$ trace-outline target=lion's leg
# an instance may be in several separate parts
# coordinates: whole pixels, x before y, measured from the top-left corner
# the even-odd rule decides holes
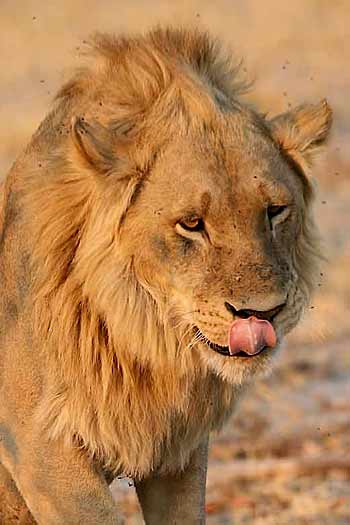
[[[8,454],[9,464],[6,464],[12,475],[35,520],[38,525],[120,525],[123,521],[117,512],[116,506],[103,475],[99,473],[87,456],[75,448],[66,446],[56,442],[49,442],[30,436],[25,440],[17,434],[16,439],[16,453],[17,457],[13,462]]]
[[[7,471],[0,463],[0,524],[9,525],[35,525],[35,522],[27,506],[19,492],[13,480]]]
[[[142,507],[144,517],[146,525],[178,525],[182,524],[191,525],[203,525],[205,522],[205,493],[208,447],[206,441],[193,455],[189,464],[185,470],[179,474],[148,478],[139,483],[135,484],[139,500]]]

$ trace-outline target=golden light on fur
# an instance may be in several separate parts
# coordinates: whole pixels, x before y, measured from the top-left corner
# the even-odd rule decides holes
[[[219,429],[230,414],[242,386],[270,368],[273,351],[250,360],[220,356],[194,333],[197,326],[216,344],[223,345],[233,316],[225,306],[228,302],[240,308],[266,311],[283,302],[285,306],[274,322],[279,341],[298,321],[316,281],[319,250],[311,213],[312,192],[305,166],[310,164],[311,152],[326,139],[331,122],[328,105],[304,106],[269,122],[238,99],[243,87],[236,66],[219,44],[205,33],[194,30],[159,29],[135,38],[98,35],[92,42],[89,64],[60,90],[53,109],[34,136],[32,143],[9,177],[5,203],[3,235],[6,245],[1,264],[8,265],[12,253],[29,253],[29,264],[13,271],[31,284],[24,298],[26,321],[40,370],[40,394],[32,408],[37,426],[55,442],[65,441],[67,449],[78,446],[106,470],[143,479],[153,472],[168,474],[183,469],[210,430]],[[278,229],[277,240],[270,235],[265,210],[270,203],[278,205],[283,197],[291,208],[290,216]],[[206,233],[191,231],[179,236],[179,226],[190,217],[202,221]],[[14,201],[20,204],[21,220],[5,231]],[[6,288],[16,287],[10,278]]]

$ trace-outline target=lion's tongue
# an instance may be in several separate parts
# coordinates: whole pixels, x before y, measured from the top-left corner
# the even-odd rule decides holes
[[[274,347],[276,344],[276,335],[273,327],[270,322],[251,316],[247,319],[238,319],[232,323],[229,333],[229,347],[230,355],[234,356],[239,353],[243,352],[251,356],[258,354],[264,347]]]

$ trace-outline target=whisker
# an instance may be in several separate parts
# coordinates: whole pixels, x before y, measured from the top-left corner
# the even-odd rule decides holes
[[[204,342],[205,340],[200,332],[197,332],[193,337],[189,344],[188,344],[186,348],[189,349],[193,348],[194,345],[199,342]]]
[[[179,346],[181,346],[184,339],[190,334],[194,327],[194,325],[189,325],[191,326],[188,326],[186,330],[185,330],[181,336],[180,340],[179,341]]]

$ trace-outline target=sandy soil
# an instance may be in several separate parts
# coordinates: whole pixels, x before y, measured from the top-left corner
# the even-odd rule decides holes
[[[209,465],[207,504],[208,524],[301,525],[350,525],[350,351],[349,339],[350,333],[350,178],[348,174],[350,161],[349,139],[350,106],[347,102],[350,85],[350,4],[347,0],[296,0],[292,2],[248,0],[195,0],[174,2],[135,0],[124,2],[116,0],[55,0],[45,3],[39,0],[1,0],[0,7],[0,180],[45,114],[55,91],[72,68],[80,62],[86,36],[92,31],[120,31],[144,29],[157,22],[188,23],[208,27],[231,45],[238,56],[245,56],[244,68],[249,76],[256,78],[255,88],[247,98],[272,115],[304,101],[316,101],[326,96],[334,109],[335,119],[333,137],[315,173],[319,183],[316,214],[324,235],[325,252],[328,258],[320,277],[318,290],[306,319],[289,338],[273,376],[259,382],[245,397],[238,412],[221,435],[213,437]],[[125,479],[112,486],[114,494],[130,525],[142,523],[133,489]]]

